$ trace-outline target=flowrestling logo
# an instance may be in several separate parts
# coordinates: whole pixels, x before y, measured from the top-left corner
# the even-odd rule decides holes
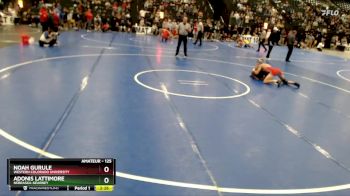
[[[327,9],[325,10],[321,10],[322,14],[322,16],[338,16],[339,14],[339,10],[331,10]]]
[[[339,10],[334,10],[328,9],[328,6],[324,7],[327,9],[321,9],[322,16],[338,16],[339,14]],[[318,5],[322,5],[322,3],[319,3],[318,0],[315,0],[314,2],[316,6]]]

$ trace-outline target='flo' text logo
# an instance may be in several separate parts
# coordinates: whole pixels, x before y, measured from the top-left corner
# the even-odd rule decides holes
[[[330,16],[328,15],[334,16],[338,16],[339,15],[339,11],[337,10],[330,10],[326,9],[328,10],[321,10],[322,14],[322,16]]]

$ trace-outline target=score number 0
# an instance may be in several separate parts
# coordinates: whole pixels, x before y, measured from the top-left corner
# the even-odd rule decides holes
[[[105,173],[108,173],[109,171],[110,170],[108,166],[105,166],[103,170]],[[107,184],[109,183],[109,178],[107,177],[104,178],[104,183]]]
[[[103,169],[104,173],[109,173],[110,169],[108,166],[105,166]],[[109,183],[109,178],[107,177],[104,178],[104,183],[107,184]],[[112,159],[105,159],[105,163],[112,163]]]

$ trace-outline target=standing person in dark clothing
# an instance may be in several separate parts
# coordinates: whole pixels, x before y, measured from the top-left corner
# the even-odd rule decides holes
[[[288,51],[285,61],[288,62],[290,62],[290,57],[293,51],[294,45],[296,34],[296,30],[293,30],[289,32],[287,37],[287,41]]]
[[[110,18],[110,27],[111,31],[117,31],[116,25],[117,21],[116,13],[114,16],[113,14]]]
[[[189,32],[191,32],[191,27],[189,23],[187,23],[187,17],[183,17],[183,22],[179,24],[178,30],[179,34],[178,43],[175,56],[177,56],[179,52],[180,47],[182,42],[184,42],[184,54],[186,58],[187,56],[187,37]]]
[[[279,37],[280,35],[278,31],[278,29],[279,28],[275,27],[274,26],[273,31],[269,37],[268,40],[269,47],[268,52],[266,58],[270,58],[270,54],[272,50],[274,45],[277,45],[280,37]]]
[[[81,28],[81,24],[82,16],[78,8],[76,8],[74,13],[73,14],[73,18],[75,22],[75,27],[73,28],[77,31]]]
[[[266,53],[267,50],[264,44],[266,39],[266,36],[267,34],[265,30],[262,30],[262,32],[260,32],[259,39],[259,45],[257,51],[258,53],[260,50],[261,45],[265,50]]]
[[[201,19],[200,18],[197,26],[197,29],[198,33],[197,38],[195,42],[192,44],[196,45],[199,39],[199,46],[203,45],[202,44],[202,42],[204,27]]]

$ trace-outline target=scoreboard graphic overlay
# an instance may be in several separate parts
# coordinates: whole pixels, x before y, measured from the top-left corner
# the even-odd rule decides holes
[[[81,159],[8,159],[7,162],[7,182],[11,191],[113,191],[115,183],[115,159],[111,158],[83,158]]]

